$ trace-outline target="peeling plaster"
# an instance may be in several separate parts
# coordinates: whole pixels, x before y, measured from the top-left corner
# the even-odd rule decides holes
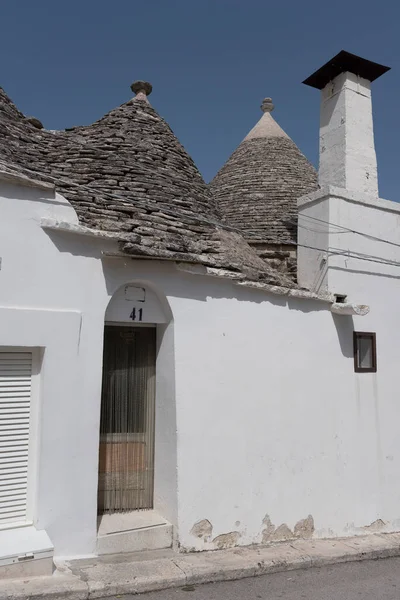
[[[286,523],[281,524],[276,528],[274,524],[273,525],[268,514],[263,518],[263,525],[265,526],[262,532],[262,543],[268,543],[274,541],[280,541],[292,539],[294,538],[294,534],[287,525]]]
[[[310,515],[306,518],[298,521],[295,526],[293,531],[289,528],[287,524],[283,523],[276,528],[272,522],[268,514],[263,518],[262,543],[265,544],[271,542],[281,541],[295,539],[295,538],[308,539],[312,538],[315,529],[314,526],[314,521],[312,515]]]
[[[286,523],[284,523],[280,525],[279,526],[272,535],[271,541],[280,541],[289,540],[294,538],[294,534],[293,533]]]
[[[271,541],[273,533],[275,532],[275,527],[272,523],[268,514],[264,517],[263,521],[263,525],[266,527],[262,530],[262,543],[266,543],[270,541]]]
[[[377,519],[369,525],[359,528],[363,530],[364,531],[371,532],[373,533],[381,531],[386,528],[386,523],[381,519]]]
[[[297,522],[294,528],[294,535],[303,539],[308,539],[312,538],[315,529],[313,517],[309,514],[308,517]]]
[[[197,522],[193,525],[190,534],[206,542],[210,541],[212,535],[213,527],[210,521],[206,519]]]
[[[399,525],[386,522],[379,518],[374,521],[368,525],[360,526],[356,526],[354,522],[346,524],[344,529],[345,533],[345,536],[358,535],[363,535],[384,532],[398,531]],[[321,537],[321,532],[318,532],[318,537]],[[334,537],[332,534],[330,537]],[[328,532],[330,534],[332,533]]]
[[[236,546],[241,536],[240,532],[234,530],[233,532],[222,534],[213,539],[213,542],[218,550],[227,549]]]

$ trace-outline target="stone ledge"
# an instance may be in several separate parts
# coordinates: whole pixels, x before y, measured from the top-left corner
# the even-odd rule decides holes
[[[37,188],[42,190],[55,192],[55,184],[28,177],[23,174],[5,170],[0,167],[0,180],[8,183]]]
[[[57,571],[50,577],[39,577],[21,581],[12,580],[0,582],[0,600],[24,600],[28,597],[32,600],[40,599],[47,600],[84,600],[141,593],[188,585],[233,580],[278,572],[309,568],[347,562],[400,556],[400,533],[393,533],[324,540],[299,540],[265,546],[237,547],[233,549],[189,554],[176,554],[171,551],[160,555],[140,553],[112,555],[72,561],[57,561]]]

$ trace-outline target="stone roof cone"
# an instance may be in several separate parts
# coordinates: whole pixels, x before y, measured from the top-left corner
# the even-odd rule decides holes
[[[265,264],[240,234],[221,222],[215,200],[193,161],[165,121],[147,101],[153,87],[148,82],[140,81],[131,85],[136,97],[116,108],[91,125],[74,127],[64,131],[50,131],[39,129],[19,111],[0,87],[0,168],[19,174],[54,183],[58,191],[71,203],[77,214],[81,225],[103,232],[117,241],[122,252],[138,258],[155,258],[180,262],[200,264],[219,275],[240,279],[248,279],[286,286],[290,286],[290,280]]]
[[[295,144],[274,119],[271,114],[274,107],[271,98],[265,98],[261,106],[263,114],[210,184],[210,188],[225,222],[239,229],[250,243],[285,244],[296,244],[297,198],[318,188],[316,171]]]

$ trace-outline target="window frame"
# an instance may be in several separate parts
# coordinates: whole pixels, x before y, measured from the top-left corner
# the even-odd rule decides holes
[[[376,337],[376,332],[353,331],[353,341],[354,363],[354,371],[357,373],[377,373],[377,360]],[[371,340],[372,344],[372,367],[365,368],[358,366],[358,340],[361,338],[366,338]]]

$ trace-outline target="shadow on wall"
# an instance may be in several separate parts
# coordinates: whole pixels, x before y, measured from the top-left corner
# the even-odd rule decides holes
[[[325,302],[312,299],[312,300],[303,299],[288,297],[286,300],[289,310],[293,310],[303,312],[301,313],[306,313],[329,310],[330,306],[329,304]]]
[[[60,253],[68,253],[74,256],[81,257],[98,258],[102,258],[104,251],[116,251],[118,250],[116,241],[98,237],[91,237],[76,233],[57,230],[46,229],[42,232],[49,237]]]
[[[329,96],[329,101],[322,112],[320,124],[320,128],[328,126],[331,121],[334,112],[339,98],[339,94]],[[333,92],[334,85],[332,83],[332,87],[331,91]]]
[[[353,336],[354,326],[353,317],[351,316],[338,315],[332,314],[333,321],[336,329],[341,350],[344,357],[349,358],[353,358],[354,354],[353,345]]]
[[[18,183],[10,182],[9,184],[5,183],[2,183],[1,192],[1,196],[5,198],[14,200],[17,202],[26,200],[32,202],[36,201],[45,204],[49,204],[57,206],[63,205],[56,198],[56,193],[55,189],[42,189],[39,187],[20,185]],[[64,205],[67,205],[66,200]]]
[[[127,255],[114,257],[105,255],[105,252],[119,252],[118,241],[86,236],[63,231],[47,230],[43,233],[48,236],[56,247],[62,253],[69,253],[73,256],[100,259],[102,263],[106,287],[110,298],[122,284],[142,280],[148,285],[157,277],[157,287],[161,287],[165,295],[191,299],[205,302],[209,298],[223,298],[258,303],[267,302],[284,307],[287,303],[287,297],[272,294],[262,290],[248,288],[237,285],[227,279],[212,277],[208,275],[188,273],[178,268],[173,261],[169,261],[146,258],[141,259]],[[319,306],[315,301],[314,306]]]
[[[162,288],[166,296],[172,295],[177,297],[205,301],[209,298],[225,298],[258,303],[269,301],[275,304],[283,306],[287,303],[287,297],[269,294],[261,290],[247,288],[236,285],[227,279],[219,278],[201,274],[191,274],[177,268],[174,262],[156,259],[131,257],[127,255],[119,257],[107,256],[104,252],[119,252],[118,241],[86,236],[70,232],[51,230],[45,230],[44,234],[48,236],[56,247],[62,253],[68,253],[74,256],[101,259],[107,291],[110,298],[123,283],[129,283],[132,279],[132,271],[135,272],[134,280],[146,280],[148,284],[155,274],[158,280],[164,284]],[[128,273],[126,267],[130,268]]]
[[[114,240],[90,237],[64,232],[47,230],[46,233],[60,252],[66,252],[76,256],[101,259],[106,287],[110,298],[122,283],[127,283],[132,280],[132,270],[135,275],[134,280],[145,280],[149,283],[157,277],[157,284],[166,296],[172,296],[206,302],[209,298],[218,299],[232,299],[242,302],[249,302],[257,304],[268,302],[273,305],[284,307],[306,313],[329,310],[329,304],[320,301],[289,297],[284,295],[272,294],[267,291],[238,285],[228,279],[213,277],[201,274],[192,274],[178,269],[173,261],[160,261],[156,259],[140,259],[127,256],[115,257],[105,256],[104,252],[118,252],[118,243]],[[129,272],[122,273],[128,266]]]
[[[364,269],[365,270],[355,269],[351,269],[343,267],[333,266],[328,268],[331,270],[340,271],[347,273],[353,273],[357,275],[367,275],[387,278],[392,279],[400,279],[400,274],[392,274],[378,271],[372,267],[370,270]],[[382,257],[378,257],[377,256],[378,260],[382,260]],[[392,267],[388,263],[388,268]],[[368,264],[373,264],[372,262]]]

